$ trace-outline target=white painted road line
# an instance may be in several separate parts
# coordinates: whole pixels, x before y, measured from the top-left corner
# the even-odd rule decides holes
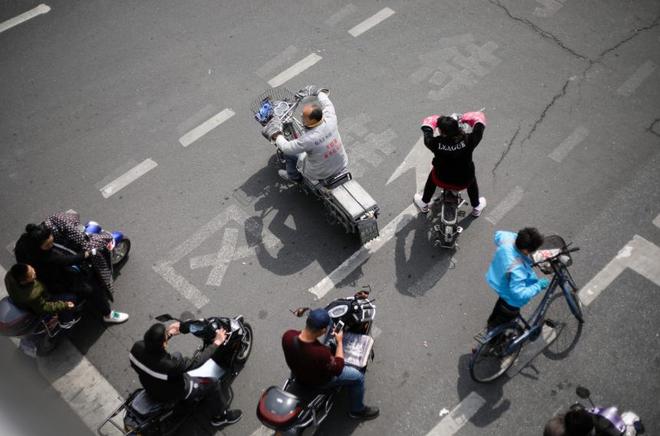
[[[179,141],[183,147],[186,147],[193,143],[235,115],[232,109],[226,108],[198,126],[188,132],[179,139]]]
[[[626,268],[630,268],[660,286],[660,247],[659,247],[638,235],[634,235],[632,240],[628,242],[608,264],[579,291],[579,295],[580,299],[584,305],[588,305],[594,301],[602,291],[608,287]]]
[[[547,156],[559,163],[569,154],[572,149],[583,141],[589,134],[589,130],[585,127],[579,126],[554,150]]]
[[[655,226],[660,228],[660,213],[658,216],[657,215],[653,221],[653,223]]]
[[[396,12],[388,7],[381,10],[369,18],[360,23],[348,31],[353,37],[357,37],[380,23],[391,16]]]
[[[57,348],[46,356],[37,358],[37,368],[46,381],[57,391],[62,398],[81,419],[94,435],[98,427],[124,400],[121,396],[98,371],[70,342],[67,338],[61,338],[60,342]],[[4,280],[0,280],[0,299],[7,295]],[[112,435],[122,434],[110,425],[103,434]],[[6,271],[0,264],[0,276],[5,277]],[[123,415],[119,415],[118,420],[123,419]],[[11,339],[18,345],[18,341]]]
[[[282,52],[272,59],[268,61],[261,67],[255,73],[260,77],[264,78],[265,76],[270,74],[272,71],[288,62],[296,55],[298,51],[297,47],[291,45]]]
[[[520,186],[516,186],[512,191],[508,193],[506,197],[500,202],[486,218],[490,222],[495,225],[512,209],[521,201],[524,195],[524,190]]]
[[[282,72],[268,81],[269,86],[276,87],[281,85],[285,83],[292,78],[311,67],[322,59],[322,57],[315,53],[312,53],[292,66]]]
[[[270,436],[274,434],[274,431],[262,425],[249,436]]]
[[[16,26],[37,16],[48,13],[51,9],[48,5],[40,4],[34,8],[19,15],[13,18],[0,23],[0,33],[10,29]]]
[[[375,253],[394,237],[397,232],[409,222],[417,216],[417,211],[414,205],[410,205],[382,229],[378,238],[370,241],[364,245],[335,269],[327,276],[314,286],[307,290],[319,299],[324,296],[358,267],[368,260],[371,255]]]
[[[429,436],[452,436],[462,428],[486,402],[485,399],[475,392],[471,392],[447,415],[426,435]]]
[[[656,65],[651,61],[647,61],[638,68],[617,90],[617,94],[628,97],[632,95],[635,91],[642,83],[645,80],[655,71]]]
[[[148,158],[111,182],[100,189],[103,197],[107,199],[139,178],[157,166],[156,162],[149,158]]]

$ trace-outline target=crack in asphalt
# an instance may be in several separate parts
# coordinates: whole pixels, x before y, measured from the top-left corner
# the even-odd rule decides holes
[[[543,122],[548,112],[555,104],[559,99],[566,95],[569,83],[575,79],[575,75],[566,80],[563,86],[559,92],[553,96],[551,100],[544,108],[540,115],[534,123],[531,128],[526,137],[522,140],[521,145],[530,140],[540,124]]]
[[[492,4],[499,7],[512,19],[524,24],[542,37],[551,41],[577,58],[584,60],[591,61],[589,57],[581,54],[569,47],[555,35],[543,29],[528,19],[513,15],[507,7],[501,4],[499,0],[487,0]]]
[[[647,129],[647,131],[654,135],[658,137],[660,137],[660,132],[656,131],[655,129],[655,125],[659,123],[660,123],[660,118],[656,118],[649,126]]]
[[[519,125],[517,129],[508,143],[506,148],[498,160],[495,164],[492,170],[492,174],[495,175],[497,169],[500,164],[505,158],[508,154],[512,147],[512,146],[516,139],[521,129],[521,125]]]
[[[611,47],[605,50],[599,54],[595,61],[591,61],[591,63],[599,62],[603,58],[610,53],[617,49],[624,44],[636,37],[639,33],[650,30],[654,28],[660,24],[660,16],[657,16],[654,21],[649,24],[649,25],[634,29],[631,35],[623,39]]]

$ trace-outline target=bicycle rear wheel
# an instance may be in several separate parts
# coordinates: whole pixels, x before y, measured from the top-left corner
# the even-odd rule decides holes
[[[470,375],[473,380],[480,383],[488,383],[493,381],[500,377],[512,366],[519,354],[521,347],[517,347],[513,352],[507,354],[505,351],[512,340],[522,334],[522,330],[518,325],[509,329],[505,329],[498,335],[493,337],[486,342],[480,345],[471,357],[469,364]]]
[[[582,302],[580,300],[577,287],[574,282],[570,273],[566,267],[562,265],[562,271],[566,280],[564,285],[562,285],[563,293],[571,312],[574,316],[581,324],[584,323],[583,308]]]

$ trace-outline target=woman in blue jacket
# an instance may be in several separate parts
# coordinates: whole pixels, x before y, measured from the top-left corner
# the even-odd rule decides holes
[[[494,236],[494,242],[497,248],[486,275],[487,282],[495,291],[499,297],[487,322],[488,330],[514,319],[518,316],[521,307],[527,304],[532,298],[549,285],[549,280],[545,278],[539,279],[534,272],[530,255],[542,245],[544,239],[537,229],[528,227],[517,232],[497,231]]]

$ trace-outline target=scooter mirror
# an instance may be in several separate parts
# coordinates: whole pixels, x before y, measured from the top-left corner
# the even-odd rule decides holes
[[[161,315],[155,317],[155,318],[157,321],[164,322],[174,320],[174,319],[171,315],[167,314],[163,314]]]
[[[590,390],[582,386],[578,386],[576,389],[576,393],[580,398],[585,399],[589,399],[590,397]]]

